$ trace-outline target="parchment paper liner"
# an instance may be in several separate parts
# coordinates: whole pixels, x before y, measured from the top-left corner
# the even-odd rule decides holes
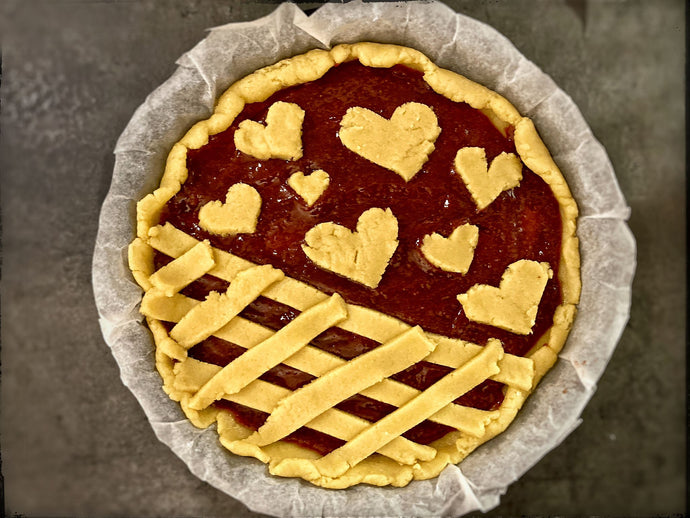
[[[457,516],[471,511],[492,509],[509,486],[579,425],[581,412],[592,394],[629,317],[632,279],[635,267],[635,242],[625,222],[630,214],[605,151],[597,141],[572,100],[498,32],[439,3],[357,3],[326,4],[309,17],[293,4],[282,4],[270,15],[253,22],[231,24],[211,29],[208,36],[178,60],[178,68],[171,78],[153,92],[136,112],[115,147],[116,159],[111,188],[103,204],[93,263],[93,284],[103,334],[119,365],[122,379],[143,406],[157,436],[186,463],[194,474],[258,512],[280,516]],[[508,430],[471,454],[458,466],[448,466],[437,479],[413,482],[405,488],[359,486],[344,490],[326,490],[295,479],[284,479],[268,475],[265,465],[255,460],[231,455],[219,443],[214,429],[198,430],[186,420],[178,405],[161,390],[161,380],[154,366],[152,339],[137,310],[142,292],[132,279],[126,263],[126,248],[134,236],[135,202],[158,185],[168,151],[193,123],[210,116],[215,100],[232,82],[263,66],[310,49],[357,41],[373,41],[406,45],[422,51],[438,65],[460,73],[506,96],[522,114],[531,117],[571,187],[580,209],[578,235],[581,243],[583,290],[579,310],[571,335],[554,368],[549,372]]]

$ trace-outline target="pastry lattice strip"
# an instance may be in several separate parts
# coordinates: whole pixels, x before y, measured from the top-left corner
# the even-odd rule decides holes
[[[187,404],[193,409],[202,409],[221,397],[240,393],[267,371],[298,351],[316,336],[346,316],[345,304],[337,294],[303,312],[295,319],[275,333],[269,332],[266,337],[225,367],[218,369],[200,385],[193,387],[195,394]],[[413,328],[395,340],[340,366],[318,380],[318,385],[310,385],[311,392],[320,390],[324,383],[338,386],[342,385],[342,378],[354,375],[357,380],[348,394],[343,391],[330,391],[331,395],[338,394],[337,398],[326,404],[322,396],[318,398],[320,407],[309,405],[311,417],[291,408],[287,416],[301,415],[303,422],[293,423],[294,428],[284,435],[319,417],[326,422],[320,426],[338,437],[347,440],[368,424],[362,419],[344,419],[344,413],[327,412],[331,415],[321,416],[342,400],[390,375],[402,370],[424,358],[436,346],[427,340],[420,328]],[[238,295],[239,301],[229,298],[227,303],[219,299],[222,295],[207,298],[205,302],[194,301],[191,305],[183,295],[161,296],[161,290],[150,290],[142,305],[146,313],[152,297],[160,302],[173,302],[173,307],[180,319],[172,330],[180,329],[180,323],[212,316],[213,328],[220,321],[217,315],[223,313],[223,319],[234,319],[236,314],[279,276],[264,267],[254,267],[240,273],[224,295],[230,297]],[[403,463],[432,459],[436,454],[433,448],[415,444],[405,439],[399,439],[392,446],[382,445],[381,453]],[[260,386],[264,389],[260,395],[251,398],[250,407],[270,411],[285,407],[285,402],[293,401],[294,393],[283,394],[268,407],[264,392],[270,392],[265,383]],[[207,333],[203,332],[179,345],[186,347],[203,339]],[[189,358],[178,365],[198,365],[202,363]],[[230,316],[217,310],[222,303],[228,306]],[[271,273],[269,278],[258,284],[256,276]],[[382,356],[391,355],[393,361],[382,361]],[[362,372],[375,372],[374,376],[364,376]],[[385,367],[379,370],[368,368],[377,365]],[[240,403],[248,403],[238,394]],[[182,367],[177,367],[179,375]],[[188,338],[188,333],[181,336]]]
[[[484,411],[451,403],[430,417],[430,420],[459,430],[474,436],[482,436],[485,425],[496,417],[496,412]],[[178,293],[173,297],[166,297],[154,291],[149,291],[142,300],[141,312],[149,318],[175,323],[187,312],[202,303]],[[312,346],[305,346],[282,363],[319,378],[331,370],[347,365],[348,361]],[[216,337],[249,349],[268,339],[275,333],[271,330],[241,317],[235,317],[232,321],[214,333]],[[401,406],[421,393],[419,390],[394,380],[386,378],[358,393],[362,395],[397,407]]]
[[[333,369],[306,385],[294,391],[291,395],[280,401],[266,421],[250,441],[260,446],[265,446],[281,439],[307,424],[330,408],[335,406],[350,397],[421,360],[434,348],[434,344],[429,341],[419,327],[404,332],[396,338]]]
[[[401,435],[455,399],[484,381],[487,373],[495,373],[499,371],[498,362],[503,355],[503,350],[499,342],[489,343],[475,358],[442,378],[412,400],[395,411],[372,424],[343,446],[315,461],[316,469],[324,476],[334,478],[343,474],[350,468],[367,458],[378,449],[390,442],[390,438]],[[256,435],[261,433],[261,427]]]
[[[270,369],[283,362],[292,355],[297,353],[314,338],[347,316],[345,305],[340,296],[334,295],[325,301],[319,303],[298,315],[295,319],[282,328],[251,348],[227,365],[201,388],[190,401],[190,407],[197,410],[202,410],[225,394],[233,394],[238,392]]]
[[[237,393],[223,396],[224,399],[267,413],[271,412],[279,402],[291,394],[291,390],[257,379]],[[368,421],[332,407],[308,424],[309,428],[348,442],[370,425]],[[221,367],[189,358],[176,364],[174,386],[178,390],[195,393],[216,374],[221,371]],[[398,437],[376,452],[400,463],[409,465],[420,460],[432,460],[436,454],[436,450],[432,447],[418,444],[403,437]]]
[[[481,353],[461,367],[449,374],[393,412],[374,424],[330,407],[349,395],[340,391],[332,401],[322,400],[320,387],[312,383],[293,392],[257,379],[236,394],[224,396],[228,400],[269,413],[269,418],[259,430],[244,440],[232,442],[231,447],[237,453],[251,453],[254,447],[270,444],[281,439],[302,425],[347,441],[345,445],[321,459],[319,469],[325,476],[335,476],[376,452],[408,465],[421,460],[431,460],[436,454],[432,447],[419,445],[400,436],[408,430],[428,418],[431,414],[485,380],[487,372],[496,372],[503,352],[499,342],[491,342]],[[195,392],[223,370],[219,367],[189,358],[175,366],[175,389]],[[379,361],[377,356],[390,354],[385,345],[358,357],[360,362]],[[415,327],[392,342],[417,341],[422,333]],[[328,375],[318,379],[338,384],[336,368],[332,373],[335,379],[330,380]],[[354,360],[341,369],[361,370]],[[396,366],[390,366],[390,370],[396,370],[409,363],[406,357]],[[326,394],[336,395],[336,392],[325,390]],[[395,348],[397,344],[389,343],[389,348]],[[362,384],[372,383],[363,379]]]
[[[411,327],[394,318],[373,310],[353,305],[347,305],[348,317],[336,326],[344,330],[384,343]],[[325,299],[327,295],[315,288],[289,277],[285,278],[271,285],[262,295],[302,311]],[[484,347],[464,341],[426,333],[429,337],[437,343],[437,348],[424,360],[455,369],[476,355]],[[167,222],[165,225],[154,227],[150,230],[147,242],[153,248],[170,257],[179,258],[200,242]],[[506,354],[500,362],[500,372],[489,378],[523,391],[531,390],[534,377],[534,365],[531,359]],[[254,266],[251,262],[224,251],[214,248],[215,266],[206,272],[230,283],[238,273]]]
[[[374,423],[370,424],[344,445],[313,462],[314,467],[319,474],[314,476],[337,478],[377,451],[391,443],[392,439],[401,435],[423,421],[437,410],[473,388],[486,379],[486,373],[498,372],[498,362],[503,355],[503,350],[499,342],[492,342],[466,364],[445,376],[407,403]],[[252,446],[264,444],[267,440],[262,433],[264,425],[248,438],[230,443],[229,448],[238,453],[248,453],[252,451]],[[278,475],[288,464],[288,469],[292,459],[286,459],[273,468]],[[296,390],[291,397],[296,397],[299,392],[305,390],[309,386]]]

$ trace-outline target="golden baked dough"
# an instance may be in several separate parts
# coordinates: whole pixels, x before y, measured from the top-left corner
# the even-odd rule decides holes
[[[145,292],[141,308],[156,342],[156,363],[163,380],[163,389],[179,403],[192,424],[203,428],[216,423],[221,443],[235,454],[257,457],[277,476],[299,477],[326,488],[344,488],[360,483],[397,486],[437,476],[446,465],[459,462],[474,449],[505,429],[544,373],[552,366],[573,322],[580,291],[578,242],[575,235],[577,208],[566,183],[531,123],[500,95],[453,72],[439,68],[417,50],[392,45],[361,43],[335,46],[331,51],[315,50],[262,69],[234,83],[219,99],[213,116],[198,123],[171,149],[160,186],[137,205],[137,236],[129,247],[129,263],[134,277]],[[369,67],[386,68],[401,64],[422,72],[426,83],[439,95],[482,111],[501,129],[512,128],[517,155],[500,157],[487,164],[483,148],[459,149],[454,165],[459,181],[464,181],[479,210],[489,205],[502,192],[519,184],[522,163],[543,179],[555,194],[562,222],[561,258],[558,271],[562,297],[550,327],[526,358],[507,354],[497,338],[480,345],[431,333],[378,311],[358,306],[288,276],[270,265],[258,265],[189,235],[169,223],[160,224],[161,211],[187,180],[187,151],[207,145],[210,137],[228,129],[246,104],[264,101],[279,90],[320,78],[332,67],[354,59]],[[388,120],[363,107],[350,110],[341,122],[340,140],[349,150],[395,173],[411,184],[431,154],[442,129],[433,110],[418,102],[400,106]],[[374,207],[360,214],[355,231],[332,222],[319,224],[306,233],[302,250],[317,266],[373,289],[381,283],[398,244],[398,221],[389,207]],[[519,261],[510,266],[498,286],[477,285],[457,297],[469,318],[520,334],[531,333],[536,309],[553,268],[537,261]],[[270,108],[264,125],[251,119],[241,122],[233,138],[239,150],[257,159],[295,161],[303,155],[304,110],[295,104],[276,102]],[[472,256],[483,228],[464,224],[446,236],[435,233],[420,237],[420,256],[442,270],[462,274],[475,266]],[[219,235],[252,232],[260,216],[261,199],[237,183],[227,197],[199,215],[199,226]],[[348,361],[313,346],[310,342],[323,330],[334,327],[360,335],[381,345]],[[281,329],[274,330],[242,317],[241,312],[260,296],[289,306],[302,313]],[[212,336],[247,350],[224,368],[189,357],[188,350]],[[328,185],[328,173],[319,169],[308,176],[295,172],[286,185],[286,192],[296,192],[309,208],[318,207]],[[487,379],[505,384],[505,396],[498,410],[479,410],[456,403],[459,397]],[[390,376],[422,360],[451,370],[423,392]],[[355,393],[395,407],[391,414],[373,423],[333,407]],[[302,426],[343,441],[343,445],[324,455],[281,439]],[[265,371],[280,363],[314,377],[311,383],[293,391],[260,379]],[[264,424],[252,431],[213,403],[221,399],[270,414]],[[425,419],[456,430],[429,444],[418,444],[401,435]],[[180,292],[206,274],[230,283],[228,289],[198,301]],[[153,259],[158,252],[172,260],[158,269]],[[498,317],[494,308],[505,308]]]

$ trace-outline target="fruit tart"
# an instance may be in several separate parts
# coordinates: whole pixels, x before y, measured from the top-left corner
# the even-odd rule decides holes
[[[159,187],[137,203],[137,236],[129,246],[129,265],[144,293],[140,309],[155,339],[157,367],[165,390],[196,427],[216,426],[220,442],[233,453],[262,460],[273,475],[300,478],[326,488],[345,488],[359,483],[400,486],[437,476],[446,465],[457,463],[508,426],[537,382],[554,363],[573,322],[580,291],[577,208],[564,179],[531,122],[500,95],[456,73],[439,68],[417,50],[393,45],[358,43],[311,51],[259,70],[233,84],[218,99],[213,116],[194,125],[170,151]]]

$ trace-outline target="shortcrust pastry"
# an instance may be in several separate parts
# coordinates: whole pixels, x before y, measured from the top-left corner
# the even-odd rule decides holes
[[[553,365],[572,324],[580,292],[578,243],[575,236],[577,207],[562,176],[532,124],[500,95],[455,73],[438,68],[417,50],[391,45],[361,43],[308,52],[257,71],[232,85],[219,99],[213,116],[194,125],[170,152],[160,186],[137,204],[137,237],[130,246],[129,261],[134,276],[145,292],[140,308],[155,338],[157,366],[166,392],[179,403],[193,425],[204,428],[216,423],[221,443],[233,453],[263,460],[273,475],[301,478],[327,488],[345,488],[359,483],[402,486],[414,479],[430,479],[506,428],[541,377]]]

